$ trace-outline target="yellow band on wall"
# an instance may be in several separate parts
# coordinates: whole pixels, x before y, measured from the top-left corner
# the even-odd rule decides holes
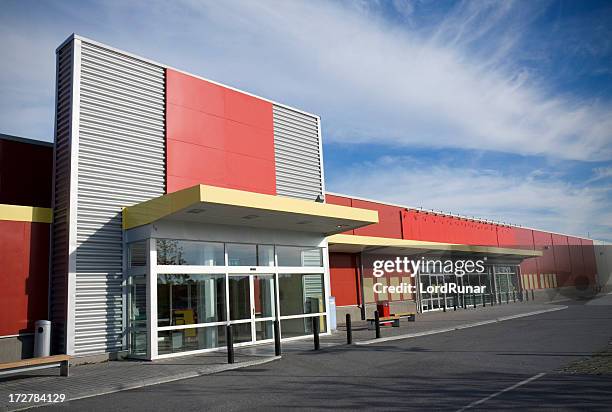
[[[52,223],[52,209],[46,208],[14,205],[0,204],[0,220],[11,221],[18,221],[40,223]]]

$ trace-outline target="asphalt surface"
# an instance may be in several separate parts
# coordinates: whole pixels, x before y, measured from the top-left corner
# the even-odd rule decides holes
[[[335,347],[318,351],[288,353],[280,360],[265,365],[74,401],[49,407],[53,410],[96,411],[152,411],[309,409],[460,410],[467,407],[471,410],[521,409],[526,410],[612,410],[612,371],[596,374],[570,366],[583,364],[594,354],[609,349],[612,336],[612,294],[587,302],[563,302],[567,309],[549,313],[440,334],[365,346]]]

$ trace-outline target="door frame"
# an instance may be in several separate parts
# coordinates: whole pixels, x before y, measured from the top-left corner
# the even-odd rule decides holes
[[[277,288],[277,273],[227,273],[226,287],[227,305],[226,310],[227,322],[231,325],[249,323],[251,332],[251,340],[233,344],[237,347],[251,345],[255,343],[261,343],[273,341],[273,337],[268,339],[257,340],[257,323],[262,323],[270,321],[275,321],[277,318],[278,297]],[[250,317],[245,319],[231,320],[230,313],[230,304],[231,300],[229,282],[231,277],[239,277],[237,276],[248,277],[249,283]],[[255,292],[255,276],[265,277],[266,276],[273,280],[274,289],[273,289],[270,297],[273,304],[273,316],[257,318],[256,315]]]

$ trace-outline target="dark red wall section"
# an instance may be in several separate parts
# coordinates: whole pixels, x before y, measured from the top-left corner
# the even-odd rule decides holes
[[[52,172],[53,162],[53,147],[49,144],[28,143],[24,141],[11,140],[11,137],[5,138],[0,134],[0,204],[7,204],[43,207],[51,207]]]
[[[268,194],[276,194],[276,188],[272,104],[266,101],[181,73],[167,69],[166,82],[166,141],[167,145],[166,174],[166,191],[169,193],[198,184],[204,184]]]
[[[330,253],[329,257],[331,289],[331,295],[335,297],[337,306],[355,305],[358,301],[358,283],[357,258],[355,254],[343,253]]]
[[[26,332],[32,332],[35,320],[47,319],[49,228],[49,224],[0,220],[0,336],[13,335]]]

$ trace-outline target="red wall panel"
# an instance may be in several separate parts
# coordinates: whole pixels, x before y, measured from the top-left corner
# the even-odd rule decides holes
[[[580,239],[582,247],[584,268],[584,274],[587,278],[591,286],[595,284],[597,280],[597,267],[595,253],[594,245],[592,240]]]
[[[574,285],[585,277],[585,268],[582,247],[582,243],[580,239],[576,237],[568,236],[567,238],[569,246],[569,250],[571,266],[571,274],[568,280],[569,285]]]
[[[393,238],[402,239],[402,233],[401,212],[404,208],[371,202],[361,200],[353,199],[352,204],[353,207],[375,210],[378,211],[379,223],[354,230],[355,235]]]
[[[191,76],[168,69],[166,77],[166,141],[167,145],[166,172],[167,184],[166,191],[170,193],[197,184],[205,184],[267,194],[276,194],[276,183],[272,107],[272,103]]]
[[[571,265],[570,254],[567,236],[556,234],[552,234],[552,238],[555,264],[555,268],[553,272],[557,275],[557,285],[566,285],[570,282],[572,266]]]
[[[335,297],[337,306],[358,305],[358,288],[357,277],[358,273],[357,268],[356,255],[347,253],[330,253],[329,257],[330,271],[331,295]]]
[[[556,269],[554,257],[554,253],[552,241],[552,234],[534,230],[533,233],[534,243],[535,249],[543,252],[543,256],[535,258],[537,266],[537,274],[549,274],[555,273]],[[540,277],[539,275],[537,281],[540,288],[542,288]],[[558,285],[563,286],[560,280],[558,278]]]
[[[34,321],[47,318],[48,274],[49,224],[38,223],[7,221],[0,220],[0,336],[13,335],[29,331],[32,332]]]
[[[412,210],[408,210],[403,212],[403,234],[405,239],[464,244],[477,245],[497,246],[498,242],[496,229],[494,225],[482,222],[473,221],[452,216],[447,216],[426,212]]]

